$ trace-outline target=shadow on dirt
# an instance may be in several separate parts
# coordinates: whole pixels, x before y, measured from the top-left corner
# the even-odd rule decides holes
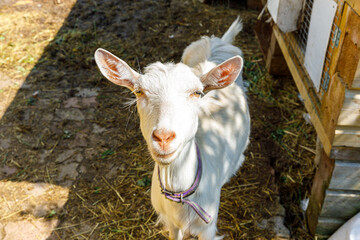
[[[20,236],[54,239],[159,239],[164,238],[161,227],[155,227],[156,217],[150,203],[150,182],[153,164],[141,135],[135,107],[126,105],[132,96],[128,90],[115,86],[103,78],[95,65],[93,54],[98,47],[104,48],[119,56],[135,69],[140,69],[154,61],[179,61],[183,50],[189,43],[204,35],[221,35],[240,12],[245,27],[236,44],[242,48],[246,59],[262,58],[251,28],[257,13],[242,9],[230,9],[225,6],[211,6],[197,3],[176,1],[152,1],[78,0],[73,7],[70,14],[52,42],[46,47],[43,54],[21,87],[13,101],[0,121],[0,178],[3,212],[0,224],[0,239],[25,239]],[[226,194],[219,221],[220,232],[233,239],[270,238],[273,233],[271,229],[259,227],[258,219],[269,218],[277,205],[277,201],[272,198],[275,193],[274,173],[270,166],[270,159],[257,153],[245,166],[241,174],[230,184],[235,184],[235,188],[231,187],[224,189],[237,194]],[[255,165],[250,161],[262,161]],[[28,229],[37,229],[35,233]],[[24,229],[21,234],[17,229]],[[254,144],[253,149],[259,150]]]

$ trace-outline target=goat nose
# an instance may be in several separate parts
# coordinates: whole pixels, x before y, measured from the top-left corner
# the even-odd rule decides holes
[[[162,129],[156,129],[158,130],[154,130],[152,136],[155,141],[163,144],[167,144],[174,140],[176,136],[176,135],[174,131],[169,131]]]

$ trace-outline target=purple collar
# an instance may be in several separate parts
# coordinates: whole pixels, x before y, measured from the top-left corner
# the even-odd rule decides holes
[[[158,166],[158,176],[160,184],[161,189],[161,193],[165,195],[166,198],[172,201],[184,204],[185,203],[192,207],[197,214],[207,223],[209,223],[212,219],[212,218],[206,211],[193,201],[186,199],[185,198],[193,194],[196,190],[200,182],[202,173],[202,161],[200,151],[197,145],[196,146],[197,155],[198,161],[198,165],[197,174],[195,179],[194,182],[190,188],[185,191],[179,192],[174,192],[166,190],[165,186],[162,184],[160,176],[160,170]]]

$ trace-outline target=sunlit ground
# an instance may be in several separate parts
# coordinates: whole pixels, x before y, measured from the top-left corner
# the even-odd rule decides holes
[[[53,40],[69,13],[71,9],[64,7],[75,4],[74,0],[68,1],[57,6],[51,1],[45,4],[55,5],[50,12],[48,7],[44,8],[43,3],[35,0],[10,0],[0,2],[0,120],[16,95],[18,90],[23,84],[27,76],[40,58],[47,44]]]
[[[4,228],[5,236],[2,236],[2,232],[0,232],[0,239],[8,240],[23,239],[46,239],[58,224],[58,215],[61,211],[68,198],[69,192],[68,188],[45,183],[14,182],[8,181],[0,181],[0,225],[5,222],[8,222]]]

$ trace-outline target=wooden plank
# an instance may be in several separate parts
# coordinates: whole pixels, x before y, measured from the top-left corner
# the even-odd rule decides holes
[[[352,86],[352,89],[355,89],[360,90],[360,60],[358,63],[357,69],[355,73],[355,75]]]
[[[311,118],[313,124],[322,144],[327,155],[329,155],[331,150],[332,145],[330,140],[323,126],[317,111],[316,103],[313,101],[308,87],[304,81],[305,78],[308,78],[302,72],[301,66],[296,62],[292,58],[286,43],[282,34],[276,25],[274,25],[273,30],[280,47],[282,51],[288,66],[297,87],[301,95],[304,100],[304,104]]]
[[[316,231],[316,227],[318,224],[318,218],[320,214],[322,206],[325,196],[325,192],[330,182],[331,176],[334,166],[334,159],[329,158],[323,149],[322,149],[320,157],[319,165],[314,177],[313,184],[311,189],[311,193],[309,199],[309,204],[306,213],[307,222],[310,233],[314,235]]]
[[[273,75],[280,76],[290,76],[290,72],[287,65],[277,41],[270,24],[260,20],[256,24],[254,28],[256,36],[259,42],[260,48],[263,54],[265,61],[265,65],[269,73]]]
[[[348,90],[346,91],[345,92],[345,97],[342,109],[341,110],[337,123],[337,125],[342,126],[356,126],[360,127],[360,89],[359,91],[353,90]]]
[[[333,142],[333,146],[341,146],[356,147],[360,147],[360,127],[353,127],[341,126],[337,126],[335,132],[334,140]]]
[[[346,0],[346,2],[359,16],[360,14],[360,1],[358,0]]]
[[[328,88],[328,91],[324,94],[321,105],[321,121],[324,128],[325,133],[329,138],[331,142],[334,139],[336,126],[338,121],[339,116],[342,108],[345,95],[345,86],[342,80],[337,73],[330,80]]]
[[[350,162],[346,161],[336,160],[335,165],[329,187],[329,189],[336,189],[340,190],[344,189],[349,190],[359,190],[360,192],[360,162]]]
[[[333,147],[331,151],[330,158],[334,159],[339,160],[351,161],[360,162],[360,148],[342,147]]]
[[[326,193],[321,212],[321,217],[333,217],[340,218],[349,219],[360,211],[360,191],[333,190],[327,190]]]
[[[340,40],[343,40],[344,36],[340,34],[345,26],[344,16],[346,16],[344,9],[344,8],[349,5],[343,3],[336,0],[338,4],[331,30],[331,32],[325,60],[324,65],[322,76],[321,94],[322,94],[328,90],[326,81],[328,81],[327,78],[332,76],[335,74],[334,70],[338,60],[339,56],[339,46],[341,46],[341,44],[339,45]],[[344,25],[342,29],[340,31],[342,21],[344,22],[343,25]]]
[[[319,217],[318,222],[318,224],[316,230],[316,234],[318,238],[319,239],[327,238],[331,235],[347,221],[344,219],[339,218],[335,218]]]
[[[277,41],[274,33],[271,34],[271,35],[269,47],[266,60],[265,63],[269,73],[276,76],[290,76],[290,72],[285,60],[278,43]]]
[[[257,37],[261,51],[262,51],[265,60],[266,58],[267,60],[268,49],[269,51],[272,32],[273,31],[271,26],[270,23],[266,23],[265,21],[260,20],[258,21],[257,21],[254,27],[255,35]]]
[[[342,109],[339,116],[338,123],[336,123],[340,126],[359,126],[360,116],[360,109],[355,109],[347,107],[346,107]]]
[[[340,34],[344,32],[346,27],[348,14],[347,14],[349,10],[349,5],[345,4],[343,7],[342,15],[340,17],[340,22],[339,27],[340,37],[338,41],[338,45],[335,47],[334,47],[331,58],[329,69],[329,76],[334,76],[335,74],[339,74],[337,71],[337,69],[339,58],[344,40],[345,35],[344,34]]]
[[[339,120],[339,117],[341,113],[345,97],[346,87],[344,80],[340,75],[342,74],[337,70],[337,66],[341,65],[340,58],[343,42],[344,44],[345,34],[341,34],[340,37],[338,47],[334,48],[332,56],[330,63],[329,76],[331,77],[329,82],[328,89],[324,94],[322,98],[321,107],[321,118],[325,131],[331,142],[332,142],[335,136],[335,130]],[[340,17],[339,32],[345,32],[346,27],[348,20],[349,7],[346,3],[343,9],[343,13]],[[344,118],[344,115],[342,115],[341,122]]]
[[[360,16],[356,14],[352,8],[347,8],[346,17],[346,21],[345,28],[341,31],[342,39],[343,37],[338,63],[337,61],[336,71],[339,72],[347,87],[351,89],[360,58]]]

